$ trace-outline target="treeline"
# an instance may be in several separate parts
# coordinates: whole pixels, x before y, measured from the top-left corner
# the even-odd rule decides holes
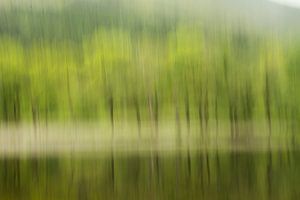
[[[23,12],[24,19],[23,25],[19,20],[14,30],[8,28],[9,21],[1,21],[0,52],[0,121],[5,122],[25,122],[73,120],[109,120],[113,125],[116,120],[135,120],[140,128],[142,121],[154,121],[156,128],[160,120],[184,120],[189,127],[192,120],[198,120],[204,132],[210,121],[215,121],[216,125],[220,122],[229,121],[233,136],[238,131],[240,122],[266,122],[271,132],[273,121],[282,121],[290,128],[295,129],[299,118],[299,106],[300,97],[297,92],[300,59],[298,55],[300,48],[285,43],[275,35],[262,35],[246,29],[226,26],[215,28],[193,21],[176,20],[165,25],[158,19],[151,24],[147,19],[142,19],[149,23],[137,29],[130,25],[130,18],[123,18],[124,23],[112,23],[108,26],[102,25],[91,25],[90,29],[86,28],[88,21],[77,24],[60,24],[59,17],[55,23],[52,14],[45,18],[54,23],[62,25],[62,29],[44,31],[45,34],[39,34],[35,38],[31,33],[43,26],[43,19],[35,30],[29,24],[33,23],[32,19],[25,17],[32,15],[33,11]],[[60,33],[65,37],[53,38],[46,33]],[[99,16],[87,18],[96,21],[103,18]],[[27,37],[18,30],[28,33]],[[77,37],[71,37],[74,30]]]

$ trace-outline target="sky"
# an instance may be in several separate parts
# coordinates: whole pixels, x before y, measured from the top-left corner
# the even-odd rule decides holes
[[[293,7],[296,7],[300,9],[300,0],[270,0],[270,1],[281,4]]]

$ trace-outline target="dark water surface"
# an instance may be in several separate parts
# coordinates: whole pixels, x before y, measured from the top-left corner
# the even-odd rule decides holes
[[[182,152],[156,153],[152,152],[119,154],[114,153],[98,154],[49,156],[30,158],[1,158],[0,163],[0,200],[11,199],[15,200],[26,199],[53,199],[57,200],[72,199],[84,200],[95,199],[182,199],[280,199],[300,199],[300,152],[296,151],[250,152],[236,152],[230,151],[222,152],[210,151],[192,152]]]

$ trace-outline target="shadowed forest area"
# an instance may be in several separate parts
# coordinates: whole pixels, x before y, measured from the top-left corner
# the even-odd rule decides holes
[[[58,0],[52,1],[18,0],[0,0],[0,199],[127,199],[297,199],[300,195],[296,187],[299,182],[299,149],[300,94],[298,90],[300,83],[300,9],[286,6],[265,0],[88,0]]]

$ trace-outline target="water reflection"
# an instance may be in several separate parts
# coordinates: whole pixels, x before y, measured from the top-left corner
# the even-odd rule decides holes
[[[82,156],[70,156],[27,158],[3,158],[0,162],[0,199],[76,199],[80,200],[89,199],[298,199],[300,195],[298,188],[300,181],[300,153],[296,151],[258,152],[254,153],[246,152],[229,152],[203,151],[198,153],[180,152],[165,154],[161,153],[88,155]]]

